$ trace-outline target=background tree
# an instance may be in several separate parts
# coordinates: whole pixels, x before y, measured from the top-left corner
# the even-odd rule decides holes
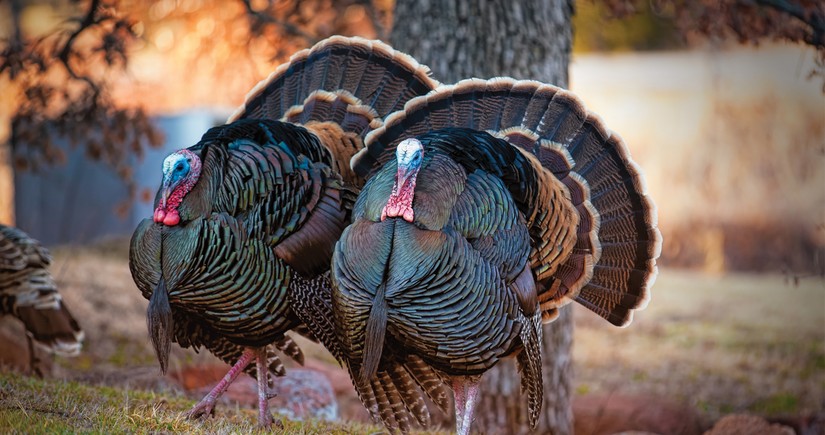
[[[825,4],[816,0],[737,0],[715,1],[665,0],[605,0],[603,3],[613,16],[620,19],[649,9],[659,16],[671,19],[683,35],[708,37],[721,40],[733,39],[741,43],[757,43],[763,40],[785,41],[806,44],[816,48],[821,56],[825,54]]]
[[[357,34],[385,39],[392,24],[393,0],[244,0],[229,3],[212,0],[179,4],[169,0],[149,4],[111,0],[0,0],[0,81],[4,88],[2,116],[8,116],[11,129],[0,125],[0,160],[11,148],[16,169],[34,169],[64,161],[64,151],[55,144],[66,140],[75,147],[82,147],[91,159],[104,161],[131,186],[127,158],[145,147],[159,144],[162,139],[150,121],[142,101],[150,92],[137,92],[129,98],[115,98],[120,89],[141,86],[125,72],[136,51],[152,43],[146,35],[165,24],[193,35],[204,30],[211,41],[192,50],[193,59],[214,58],[215,80],[223,84],[213,92],[234,92],[239,100],[245,93],[227,82],[245,80],[238,88],[245,89],[292,52],[333,34]],[[778,40],[809,45],[817,50],[819,67],[811,74],[822,75],[825,68],[825,3],[813,0],[748,0],[706,1],[672,0],[584,0],[581,5],[585,14],[577,22],[580,35],[596,40],[595,49],[616,47],[615,41],[604,41],[605,28],[589,25],[599,16],[632,31],[634,39],[617,46],[631,48],[667,48],[679,44],[675,41],[711,40],[756,43],[765,40]],[[501,65],[531,77],[554,77],[545,67],[520,63],[527,57],[508,49],[518,42],[521,30],[517,24],[494,14],[498,2],[482,7],[462,2],[449,9],[452,17],[482,17],[478,20],[451,23],[456,32],[481,32],[477,35],[456,33],[443,48],[455,53],[443,56],[414,49],[426,59],[435,58],[432,67],[444,82],[473,70],[460,65],[478,64],[477,74],[490,76]],[[500,52],[497,63],[479,62],[460,52],[458,41],[474,42],[493,29],[508,32],[504,42],[490,39],[484,53]],[[443,18],[440,0],[425,1],[415,10],[432,12],[432,16],[404,15],[406,1],[399,1],[396,28],[431,28],[427,20]],[[60,19],[36,33],[25,32],[21,25],[21,13],[28,7],[41,5],[51,8]],[[512,6],[513,17],[529,19],[530,1]],[[7,213],[12,209],[6,192],[0,202]],[[396,44],[414,46],[416,41],[396,40]],[[545,41],[526,41],[530,47],[540,47]],[[445,59],[456,59],[456,68],[449,68]],[[200,71],[204,65],[193,62],[191,71]],[[216,104],[212,98],[190,104]]]
[[[449,84],[470,77],[489,78],[499,76],[511,76],[518,79],[534,79],[566,87],[568,80],[568,66],[572,43],[571,16],[574,8],[571,1],[500,0],[485,2],[469,0],[397,0],[390,41],[395,48],[408,53],[432,69],[436,79]],[[571,387],[571,371],[572,317],[569,309],[564,309],[559,319],[545,327],[543,363],[544,367],[544,403],[537,431],[543,433],[567,434],[572,432]],[[519,394],[519,377],[513,361],[504,361],[484,375],[480,405],[476,412],[474,428],[485,433],[525,433],[529,431],[526,412],[526,398]]]
[[[725,41],[734,41],[738,43],[756,45],[764,41],[785,42],[808,45],[817,51],[816,68],[809,73],[811,77],[817,76],[823,80],[822,92],[825,92],[825,2],[817,0],[701,0],[606,0],[601,2],[587,1],[603,8],[610,20],[628,21],[641,14],[653,14],[657,19],[670,23],[684,42],[710,41],[715,44]]]
[[[84,142],[87,156],[106,163],[126,181],[131,175],[127,155],[140,152],[143,144],[160,145],[161,138],[142,109],[118,107],[112,99],[108,87],[107,75],[124,68],[128,60],[127,47],[134,39],[132,20],[113,7],[98,0],[92,0],[83,12],[71,17],[50,32],[36,35],[25,33],[20,26],[24,3],[18,0],[13,0],[3,6],[7,9],[10,20],[0,54],[0,80],[5,81],[4,102],[15,107],[11,117],[10,139],[1,148],[11,145],[11,161],[18,170],[36,170],[41,167],[66,162],[66,153],[55,143],[59,138],[66,139],[73,145]],[[0,156],[9,156],[5,148]]]
[[[333,34],[352,34],[356,28],[367,37],[375,37],[386,28],[386,12],[368,0],[307,0],[222,2],[217,0],[177,3],[173,1],[143,2],[124,2],[116,0],[42,0],[38,1],[0,0],[0,78],[4,91],[0,98],[0,121],[9,125],[0,125],[0,162],[10,160],[16,170],[38,170],[65,163],[67,147],[82,149],[87,157],[107,165],[124,180],[131,194],[118,209],[124,211],[135,195],[130,159],[141,154],[147,146],[159,146],[164,138],[150,120],[147,106],[169,110],[164,100],[174,93],[163,87],[187,91],[198,86],[204,88],[202,77],[209,75],[208,83],[222,83],[217,87],[210,87],[207,98],[190,98],[189,106],[238,104],[249,89],[279,63],[296,51]],[[189,80],[148,85],[141,80],[148,72],[135,69],[131,63],[149,48],[188,63]],[[0,192],[0,222],[13,222],[11,192]],[[11,184],[11,175],[1,173],[2,185]]]

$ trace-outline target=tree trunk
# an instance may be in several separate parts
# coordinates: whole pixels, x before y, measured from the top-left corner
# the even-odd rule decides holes
[[[572,0],[499,0],[480,2],[473,0],[396,0],[391,40],[395,48],[408,53],[432,69],[434,78],[447,84],[469,77],[489,78],[499,76],[509,76],[519,79],[534,79],[567,88],[568,66],[572,41],[571,16],[573,12]],[[544,401],[536,433],[572,434],[571,377],[572,316],[569,309],[563,309],[560,318],[544,328],[543,351]],[[477,410],[473,429],[486,433],[506,433],[511,434],[531,432],[527,422],[526,397],[519,394],[519,377],[513,361],[505,361],[484,375],[481,402]]]

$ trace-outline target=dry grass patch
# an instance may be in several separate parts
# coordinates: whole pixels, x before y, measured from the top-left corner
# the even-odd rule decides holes
[[[638,314],[633,324],[624,329],[614,329],[584,309],[577,309],[574,352],[578,392],[639,392],[674,398],[693,407],[710,421],[730,412],[750,412],[770,416],[825,413],[825,283],[820,280],[804,280],[797,286],[785,282],[780,275],[739,275],[709,276],[695,273],[664,270],[654,288],[653,298],[648,308]]]

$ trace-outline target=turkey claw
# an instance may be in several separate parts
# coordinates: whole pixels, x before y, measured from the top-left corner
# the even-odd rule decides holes
[[[203,400],[197,404],[189,411],[184,414],[185,417],[192,420],[199,419],[206,419],[214,415],[215,411],[214,410],[215,402],[203,401]]]
[[[268,429],[283,430],[284,426],[283,422],[279,419],[274,419],[271,413],[267,412],[265,417],[259,416],[258,423],[258,427],[262,429]]]

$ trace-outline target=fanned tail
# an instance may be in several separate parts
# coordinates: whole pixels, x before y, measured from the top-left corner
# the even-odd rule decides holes
[[[619,136],[604,128],[600,119],[591,114],[587,121],[569,141],[570,152],[576,163],[573,170],[588,182],[591,202],[600,215],[598,238],[601,247],[601,258],[594,267],[592,279],[584,286],[576,297],[577,301],[617,326],[627,326],[632,320],[633,310],[645,308],[650,298],[650,289],[657,274],[656,260],[661,252],[662,237],[657,227],[657,216],[655,206],[646,192],[646,186],[640,169],[630,158],[628,149]]]
[[[260,82],[247,96],[244,104],[230,117],[228,122],[246,118],[280,120],[303,125],[318,136],[331,154],[334,168],[348,183],[361,184],[349,168],[349,161],[352,155],[363,147],[363,139],[366,134],[382,125],[384,116],[403,108],[404,104],[414,97],[425,94],[437,86],[438,82],[429,77],[429,69],[405,54],[397,51],[385,43],[356,37],[333,36],[293,55],[288,62],[280,66],[266,79]]]
[[[81,351],[84,335],[78,323],[63,303],[59,294],[54,290],[53,295],[39,295],[39,299],[49,298],[54,300],[48,305],[28,304],[16,306],[16,315],[24,324],[28,332],[37,343],[52,353],[63,356],[76,356]]]
[[[496,78],[491,80],[468,79],[454,85],[442,86],[425,96],[414,98],[402,110],[387,117],[383,126],[368,134],[364,148],[353,157],[350,164],[357,175],[364,177],[394,155],[394,149],[401,140],[446,128],[468,128],[489,133],[507,141],[521,151],[528,163],[508,157],[503,176],[527,220],[534,246],[530,259],[536,279],[544,322],[553,321],[559,308],[574,299],[619,327],[632,321],[632,310],[643,308],[649,299],[651,286],[657,273],[656,263],[661,247],[661,236],[657,227],[655,207],[647,193],[643,178],[623,141],[605,128],[597,115],[587,111],[579,99],[569,91],[535,81]],[[479,143],[476,157],[497,164],[497,158],[486,156],[490,149]]]

